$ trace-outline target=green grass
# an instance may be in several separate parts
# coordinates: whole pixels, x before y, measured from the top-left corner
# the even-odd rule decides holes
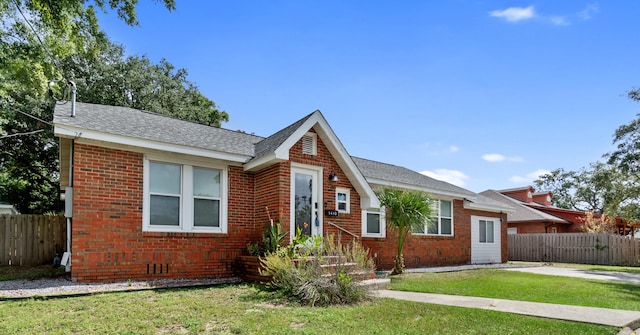
[[[80,297],[51,299],[36,299],[0,302],[0,334],[9,334],[186,334],[617,334],[616,328],[538,318],[485,310],[434,305],[389,299],[376,299],[354,306],[340,306],[324,308],[302,307],[284,303],[274,303],[274,296],[247,285],[231,285],[206,288],[178,289],[100,294]]]
[[[0,266],[0,281],[4,281],[20,279],[26,279],[30,280],[42,278],[49,278],[63,276],[65,275],[64,267],[54,267],[50,265],[44,265],[40,266]]]
[[[443,273],[406,274],[392,279],[392,288],[398,290],[432,293],[497,298],[517,300],[597,307],[630,310],[640,310],[640,286],[626,283],[582,279],[566,277],[542,275],[493,269],[483,269],[479,270]]]

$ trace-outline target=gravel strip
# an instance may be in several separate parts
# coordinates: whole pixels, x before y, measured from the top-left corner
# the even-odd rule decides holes
[[[31,280],[22,280],[0,281],[0,299],[9,299],[37,297],[50,297],[76,295],[83,295],[107,292],[126,291],[145,290],[162,288],[183,287],[204,286],[242,282],[239,278],[232,278],[204,279],[199,280],[175,279],[164,279],[152,281],[134,281],[110,283],[79,283],[73,282],[67,278],[54,278]]]

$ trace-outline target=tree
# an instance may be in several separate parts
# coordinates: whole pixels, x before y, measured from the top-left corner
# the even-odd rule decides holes
[[[403,250],[406,239],[410,232],[424,226],[425,223],[432,214],[432,204],[428,194],[418,191],[413,191],[391,188],[383,188],[377,195],[381,204],[386,210],[386,220],[388,227],[396,232],[398,243],[397,254],[395,258],[395,264],[391,274],[400,274],[404,272],[404,263]]]
[[[623,171],[634,175],[636,179],[640,178],[640,114],[638,114],[636,118],[626,125],[623,125],[616,129],[613,138],[613,142],[616,146],[616,150],[605,155],[608,159],[608,163],[616,165]],[[640,89],[635,89],[628,92],[628,97],[635,101],[640,101]]]
[[[58,177],[58,144],[50,124],[56,100],[65,100],[63,88],[69,79],[78,83],[78,101],[140,108],[209,125],[218,126],[229,118],[226,112],[217,110],[215,103],[202,95],[194,84],[188,81],[186,69],[175,69],[166,59],[155,65],[145,57],[131,57],[124,59],[122,47],[114,45],[99,28],[93,6],[84,0],[0,0],[0,129],[0,200],[12,203],[23,213],[41,213],[60,209]],[[100,10],[114,9],[127,24],[136,25],[136,0],[96,0],[92,3]],[[161,0],[170,11],[175,8],[174,0]],[[49,81],[58,82],[49,91]]]
[[[589,168],[583,168],[578,171],[567,171],[561,168],[552,171],[548,174],[539,177],[534,183],[539,190],[551,191],[553,193],[552,202],[556,207],[585,212],[592,212],[597,215],[604,214],[611,216],[621,216],[627,218],[638,218],[637,204],[640,199],[640,185],[633,175],[628,174],[617,166],[600,162],[590,164]]]

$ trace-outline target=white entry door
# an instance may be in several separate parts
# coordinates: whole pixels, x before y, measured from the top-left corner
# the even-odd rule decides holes
[[[321,195],[322,185],[322,181],[320,177],[322,173],[321,169],[306,168],[300,167],[292,167],[291,176],[291,237],[294,237],[298,228],[303,236],[322,235],[322,217],[319,211],[323,208],[318,204],[322,203]]]
[[[471,240],[471,264],[496,263],[501,263],[501,225],[500,218],[472,216],[471,219]]]

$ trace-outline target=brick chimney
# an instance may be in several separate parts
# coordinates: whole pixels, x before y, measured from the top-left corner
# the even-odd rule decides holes
[[[533,202],[533,194],[534,190],[532,186],[526,186],[528,187],[517,188],[497,191],[507,196],[514,198],[523,202],[529,203]]]
[[[552,196],[552,192],[548,191],[546,192],[537,192],[532,194],[533,201],[539,204],[547,206],[552,206],[552,200],[551,202]]]

